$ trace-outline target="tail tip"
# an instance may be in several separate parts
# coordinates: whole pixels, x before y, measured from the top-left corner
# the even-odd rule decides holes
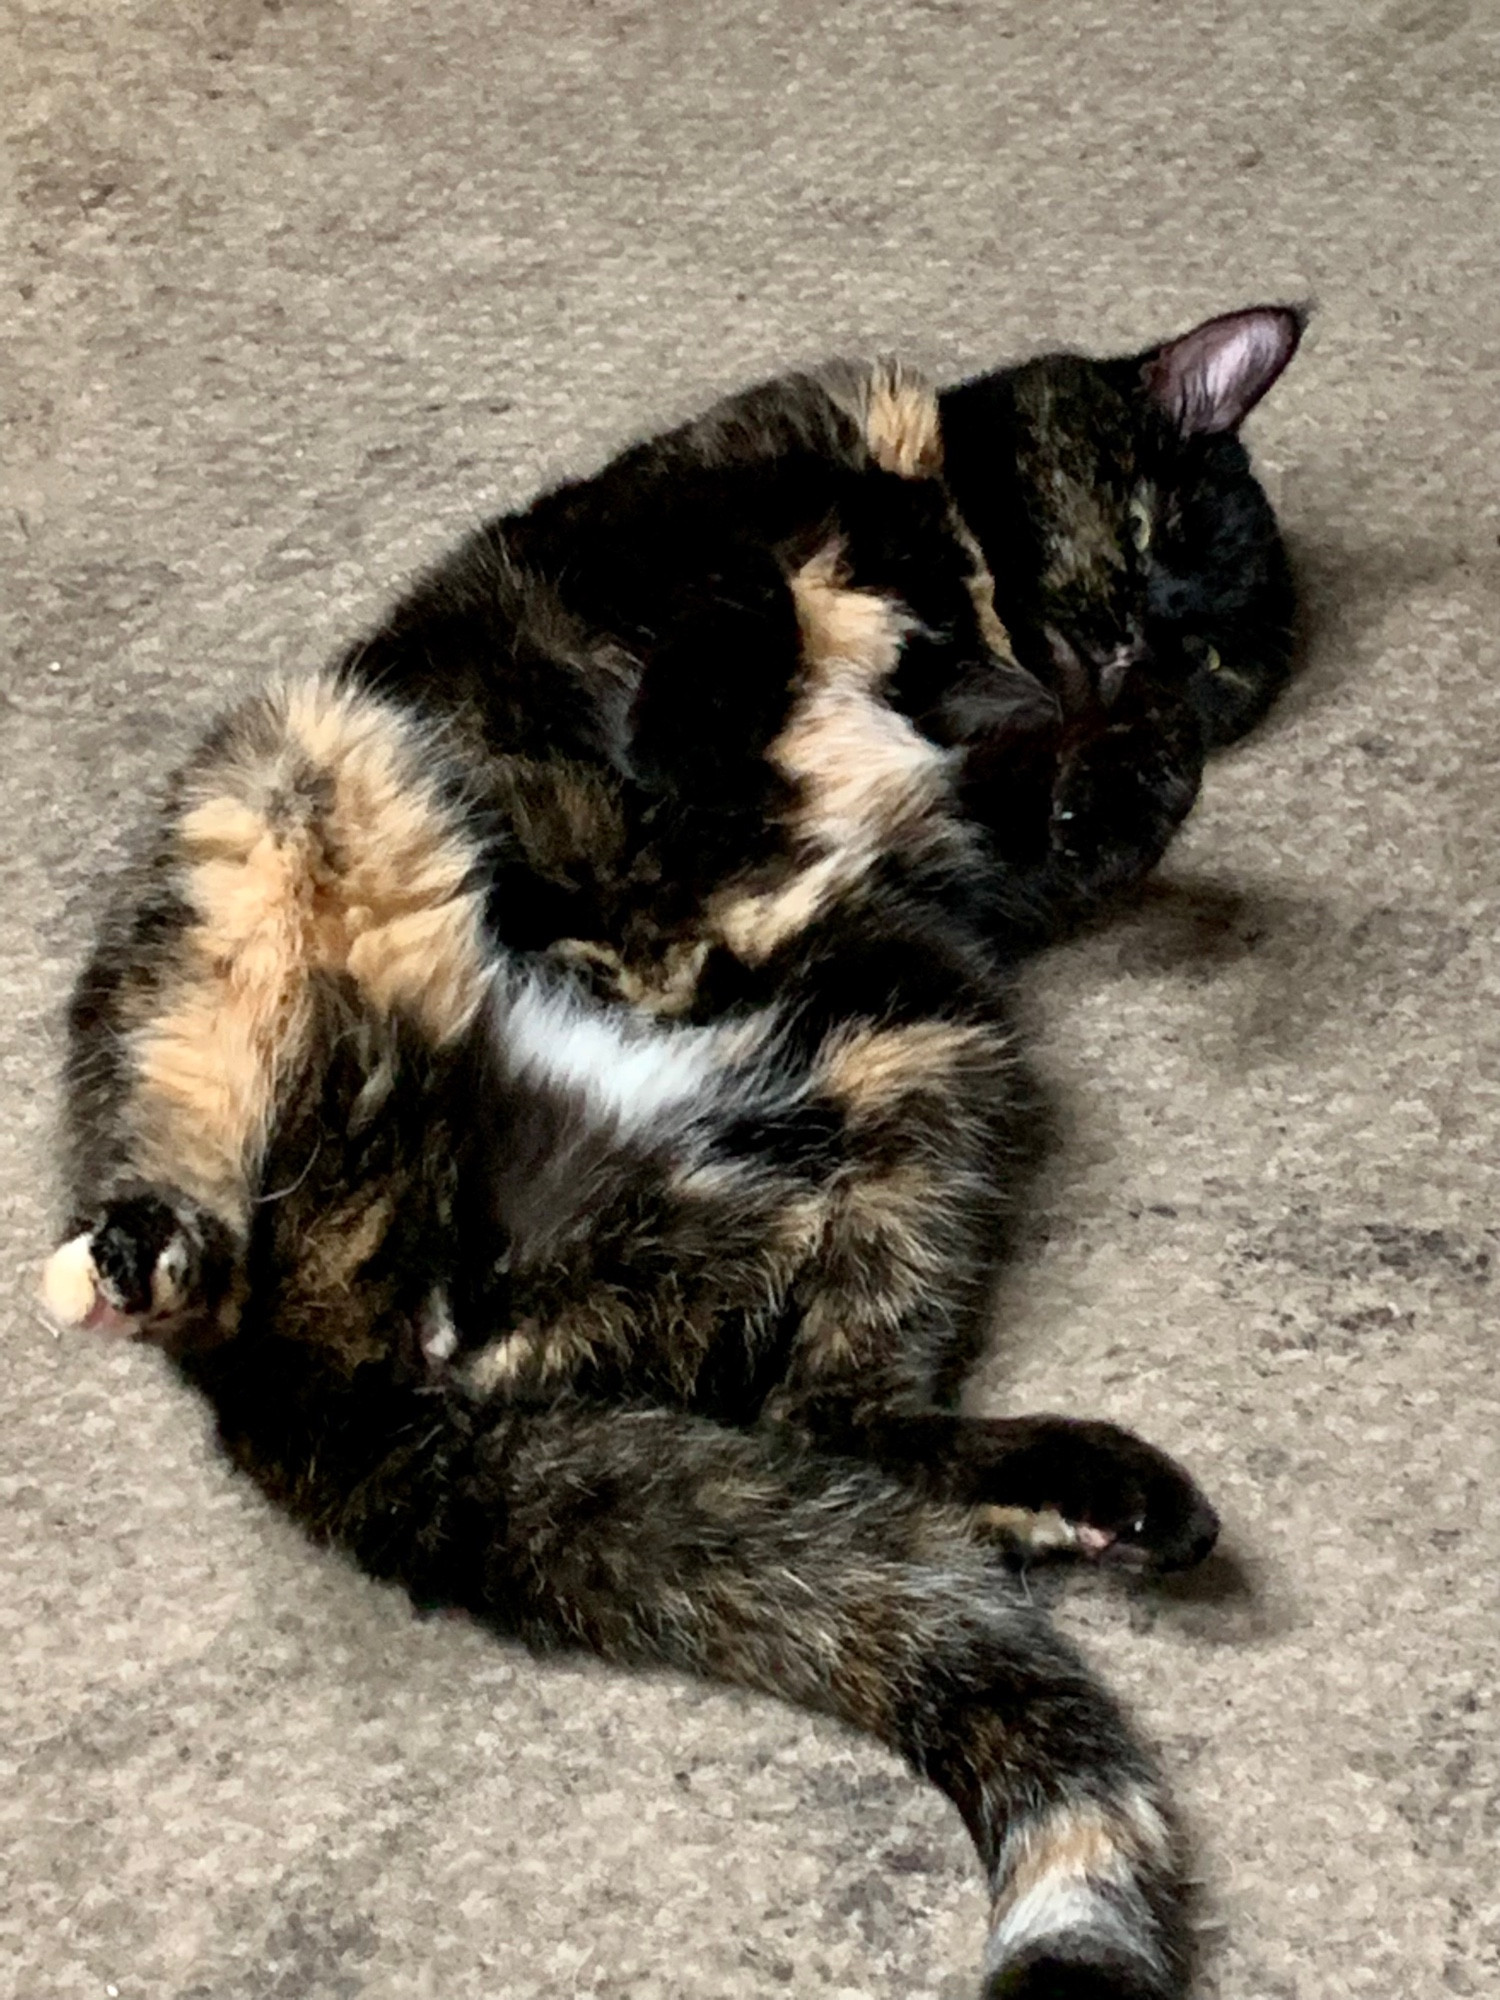
[[[1175,1991],[1138,1960],[1116,1957],[1083,1959],[1060,1955],[1056,1949],[1043,1949],[1006,1963],[991,1974],[982,1990],[981,2000],[1175,2000]]]

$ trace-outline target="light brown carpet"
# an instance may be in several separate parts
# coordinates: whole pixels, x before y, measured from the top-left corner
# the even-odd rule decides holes
[[[826,353],[899,349],[944,376],[1057,340],[1124,348],[1260,297],[1317,298],[1309,345],[1251,430],[1307,579],[1306,671],[1270,727],[1215,769],[1191,831],[1137,911],[1039,970],[1030,1003],[1065,1134],[1029,1250],[1008,1283],[988,1400],[1111,1414],[1186,1455],[1222,1506],[1236,1560],[1167,1592],[1069,1586],[1063,1613],[1163,1747],[1207,1882],[1202,1994],[1233,2000],[1420,2000],[1500,1994],[1500,1500],[1496,1365],[1500,576],[1500,14],[1489,0],[1183,0],[828,0],[129,0],[12,0],[5,8],[5,392],[0,1189],[5,1284],[0,1472],[0,1992],[26,2000],[688,2000],[959,1997],[973,1990],[984,1898],[955,1817],[878,1752],[768,1702],[527,1657],[404,1604],[309,1550],[214,1458],[199,1410],[149,1354],[54,1337],[30,1302],[54,1220],[50,1157],[59,1008],[124,831],[171,760],[225,696],[270,668],[318,661],[460,527],[733,383]]]

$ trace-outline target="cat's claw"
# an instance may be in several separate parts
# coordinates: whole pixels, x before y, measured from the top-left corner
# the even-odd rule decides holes
[[[1110,1532],[1095,1527],[1088,1523],[1079,1523],[1074,1526],[1075,1544],[1081,1553],[1096,1558],[1103,1558],[1114,1544],[1115,1538]]]
[[[1189,1477],[1173,1466],[1180,1483],[1168,1502],[1110,1528],[1079,1522],[1079,1548],[1106,1566],[1161,1573],[1192,1568],[1209,1556],[1220,1533],[1217,1513]]]
[[[1071,1519],[1054,1507],[1035,1510],[1003,1505],[981,1505],[974,1510],[975,1525],[1028,1555],[1072,1554],[1102,1566],[1158,1574],[1194,1567],[1211,1552],[1218,1535],[1218,1518],[1201,1495],[1197,1495],[1186,1517],[1164,1534],[1153,1534],[1150,1524],[1140,1518],[1120,1528],[1102,1527],[1088,1521]]]

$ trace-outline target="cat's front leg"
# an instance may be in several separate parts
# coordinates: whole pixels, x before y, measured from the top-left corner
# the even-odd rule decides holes
[[[1062,874],[1073,897],[1087,903],[1126,888],[1143,878],[1161,857],[1198,795],[1204,760],[1202,732],[1195,713],[1177,690],[1155,684],[1135,670],[1124,679],[1108,706],[1088,712],[1065,729],[1052,789],[1049,834],[1053,868]]]
[[[1044,915],[1043,931],[1086,915],[1102,902],[1142,880],[1158,862],[1197,797],[1204,763],[1203,725],[1179,689],[1150,679],[1141,666],[1112,661],[1100,670],[1096,687],[1081,664],[1053,713],[1040,704],[1011,716],[974,720],[960,742],[959,793],[964,815],[987,831],[993,854]],[[1018,905],[1007,900],[1005,931],[1012,943],[1025,927],[1026,897]],[[955,704],[944,728],[960,713]]]
[[[209,1314],[229,1289],[235,1249],[226,1226],[200,1205],[173,1190],[142,1189],[108,1200],[93,1218],[54,1252],[43,1269],[41,1298],[53,1317],[62,1325],[130,1334],[158,1334]]]

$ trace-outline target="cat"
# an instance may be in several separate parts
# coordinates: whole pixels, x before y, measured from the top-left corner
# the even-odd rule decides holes
[[[1258,306],[1122,361],[1053,355],[938,391],[898,364],[835,364],[748,390],[471,536],[333,668],[248,697],[188,759],[118,893],[70,1005],[67,1077],[70,1226],[43,1279],[58,1319],[155,1341],[210,1401],[228,1454],[310,1530],[428,1606],[457,1606],[534,1645],[578,1644],[771,1692],[870,1732],[949,1794],[972,1834],[994,1891],[985,1994],[1170,2000],[1189,1980],[1178,1846],[1158,1775],[1110,1698],[1029,1602],[1015,1557],[1047,1548],[1162,1570],[1202,1559],[1218,1522],[1185,1469],[1107,1422],[958,1415],[956,1393],[979,1351],[1014,1178],[1034,1118],[1019,1073],[1006,988],[1025,955],[1148,871],[1194,800],[1205,752],[1253,722],[1287,677],[1291,587],[1275,524],[1236,433],[1297,348],[1300,315]]]

